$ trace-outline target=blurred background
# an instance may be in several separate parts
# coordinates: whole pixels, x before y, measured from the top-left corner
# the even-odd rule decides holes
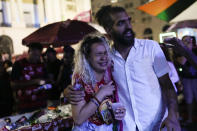
[[[95,23],[94,16],[97,10],[103,5],[111,4],[112,5],[119,5],[124,7],[132,18],[132,22],[133,28],[136,33],[137,38],[146,38],[155,40],[162,43],[161,37],[172,36],[176,35],[181,38],[183,35],[190,34],[197,36],[197,32],[196,28],[188,28],[184,29],[179,27],[175,29],[171,27],[169,31],[169,27],[173,25],[174,27],[178,20],[166,19],[161,20],[160,18],[151,15],[147,13],[142,9],[141,11],[138,7],[151,2],[155,2],[152,0],[0,0],[0,53],[4,55],[2,56],[11,58],[11,56],[15,57],[16,56],[22,54],[27,50],[26,46],[21,45],[22,39],[37,29],[48,24],[69,19],[75,19],[87,22]],[[163,10],[168,7],[180,0],[154,0],[160,2],[163,1],[172,1],[166,4],[154,5],[154,8],[156,7]],[[180,10],[186,9],[185,5],[188,7],[193,6],[196,0],[190,0],[189,4],[187,5],[188,1],[184,0],[181,0],[182,2],[180,7],[184,6]],[[154,10],[152,7],[149,7],[153,13],[154,15]],[[173,33],[165,34],[167,32],[172,32],[173,29]],[[168,11],[169,15],[174,13]],[[184,18],[186,17],[189,15],[185,15]],[[195,19],[196,16],[191,18]],[[99,26],[95,24],[94,26]]]

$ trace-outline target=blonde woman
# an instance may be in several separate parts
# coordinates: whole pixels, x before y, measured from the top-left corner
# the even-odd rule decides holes
[[[121,121],[124,118],[126,110],[123,106],[120,106],[113,111],[111,107],[112,103],[118,102],[117,90],[111,74],[112,67],[111,60],[110,50],[108,42],[105,37],[99,34],[95,33],[85,37],[80,46],[75,57],[75,64],[72,83],[74,88],[77,90],[85,90],[85,96],[84,100],[80,102],[76,105],[72,105],[72,112],[75,125],[73,129],[75,131],[86,131],[90,130],[103,131],[122,130]]]

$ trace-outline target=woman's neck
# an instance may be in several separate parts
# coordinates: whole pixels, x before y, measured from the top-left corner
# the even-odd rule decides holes
[[[94,72],[96,81],[100,82],[101,81],[103,77],[105,72],[99,73],[101,72]]]

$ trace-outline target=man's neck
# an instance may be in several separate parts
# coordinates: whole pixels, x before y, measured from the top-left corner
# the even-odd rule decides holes
[[[121,55],[124,59],[125,61],[127,58],[129,53],[131,48],[132,48],[133,45],[126,46],[122,46],[122,45],[118,43],[117,45],[116,42],[114,46],[115,48]]]

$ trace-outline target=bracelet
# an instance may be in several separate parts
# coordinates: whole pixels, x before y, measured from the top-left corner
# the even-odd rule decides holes
[[[100,106],[101,103],[97,98],[95,95],[94,98],[99,104]]]
[[[94,103],[97,107],[99,107],[99,103],[93,98],[89,100]]]

